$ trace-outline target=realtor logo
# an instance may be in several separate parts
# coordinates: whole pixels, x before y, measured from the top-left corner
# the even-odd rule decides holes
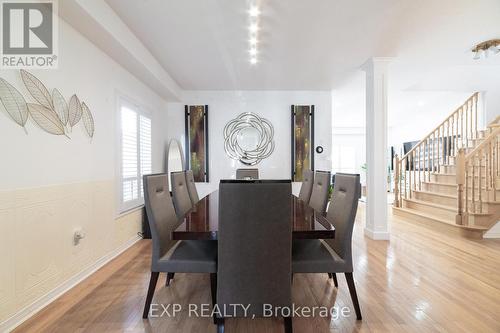
[[[2,0],[1,5],[2,51],[1,68],[57,68],[57,20],[56,3],[53,1],[14,1]]]

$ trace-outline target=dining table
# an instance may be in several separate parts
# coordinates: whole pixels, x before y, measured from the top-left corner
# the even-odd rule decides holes
[[[219,191],[217,190],[199,200],[190,211],[188,211],[177,227],[172,233],[173,240],[217,240],[219,206]],[[291,202],[291,223],[293,228],[292,235],[292,239],[331,239],[335,237],[335,229],[331,222],[326,218],[325,214],[317,213],[308,204],[292,194],[290,198]]]

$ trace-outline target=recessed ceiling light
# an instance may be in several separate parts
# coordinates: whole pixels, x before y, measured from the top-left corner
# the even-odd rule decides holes
[[[258,31],[258,27],[257,23],[252,23],[249,27],[250,32],[255,33]]]
[[[257,17],[260,13],[260,12],[257,6],[252,6],[249,11],[250,18],[251,17]]]
[[[249,62],[253,65],[257,64],[258,45],[259,20],[258,16],[260,15],[260,11],[257,5],[252,4],[248,10],[249,20],[250,25],[249,26],[249,38],[250,50],[249,48],[250,57]]]

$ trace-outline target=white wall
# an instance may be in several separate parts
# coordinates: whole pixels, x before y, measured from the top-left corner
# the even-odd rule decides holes
[[[393,72],[389,79],[388,120],[388,146],[400,145],[404,142],[420,140],[469,98],[473,94],[474,90],[467,91],[463,90],[419,90],[403,89],[396,84],[392,84],[392,78],[398,76]],[[365,82],[364,73],[356,72],[340,86],[333,90],[333,112],[333,126],[336,131],[342,131],[345,135],[351,128],[355,135],[359,127],[365,127]],[[494,109],[500,108],[500,99],[493,93],[486,93],[487,101],[485,119],[493,118]]]
[[[434,129],[471,96],[474,92],[436,91],[438,92],[426,91],[394,91],[389,97],[389,119],[388,146],[395,146],[400,145],[404,142],[419,141]],[[481,117],[482,113],[477,116]]]
[[[42,81],[48,89],[57,88],[67,100],[75,93],[90,107],[95,119],[95,135],[92,141],[87,138],[81,122],[71,134],[71,140],[46,133],[39,128],[29,119],[27,129],[28,135],[10,119],[5,112],[0,112],[0,131],[2,138],[0,145],[3,160],[10,163],[0,163],[0,190],[23,188],[65,183],[98,180],[106,180],[115,178],[116,118],[116,94],[127,96],[152,112],[153,120],[153,169],[162,170],[163,143],[166,137],[164,126],[166,122],[166,102],[76,32],[62,20],[60,26],[60,51],[59,70],[36,70],[30,71]],[[1,70],[0,76],[16,87],[28,101],[34,102],[22,82],[19,71],[15,70]]]
[[[45,302],[49,293],[69,285],[86,274],[135,239],[141,227],[142,212],[138,211],[116,218],[116,198],[115,185],[117,165],[116,156],[117,150],[116,97],[118,92],[134,100],[151,111],[153,122],[153,171],[158,172],[163,169],[163,155],[166,136],[166,102],[64,22],[59,23],[59,68],[55,70],[42,70],[32,71],[49,89],[58,88],[67,99],[75,93],[88,104],[94,115],[96,128],[94,137],[91,142],[79,124],[71,134],[71,140],[46,133],[31,123],[27,127],[28,135],[2,111],[0,116],[0,251],[2,258],[0,269],[0,331],[6,330]],[[28,100],[33,101],[23,84],[18,70],[1,70],[0,76],[15,86]],[[74,246],[72,241],[73,233],[76,228],[83,228],[86,234],[80,245]]]
[[[500,88],[495,89],[497,90],[490,90],[483,94],[485,102],[485,115],[486,123],[489,123],[493,121],[496,117],[500,115]]]
[[[290,158],[291,113],[290,108],[292,104],[315,104],[315,146],[320,145],[324,147],[324,153],[315,155],[315,169],[320,170],[331,170],[331,93],[327,91],[187,91],[184,95],[182,104],[178,103],[169,104],[169,123],[168,132],[170,136],[180,139],[184,144],[184,104],[207,104],[209,108],[209,129],[210,185],[198,184],[201,196],[217,188],[220,179],[234,178],[236,169],[245,166],[238,162],[229,158],[225,153],[224,148],[223,129],[227,122],[244,112],[253,112],[269,120],[273,125],[275,132],[275,150],[272,155],[256,166],[260,171],[261,178],[290,178],[291,163]]]

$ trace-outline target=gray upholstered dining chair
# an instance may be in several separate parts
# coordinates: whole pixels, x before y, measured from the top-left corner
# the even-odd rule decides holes
[[[169,191],[168,182],[168,176],[165,174],[156,174],[154,175],[144,175],[143,180],[144,188],[145,206],[152,237],[152,252],[151,275],[148,291],[143,314],[143,318],[147,318],[150,310],[150,307],[160,272],[167,272],[167,282],[170,274],[177,272],[188,273],[210,273],[212,297],[212,301],[215,305],[216,288],[217,256],[217,244],[213,241],[176,241],[171,238],[172,232],[181,222],[176,216]]]
[[[310,199],[313,186],[314,178],[314,173],[311,169],[307,169],[303,171],[303,179],[301,187],[299,194],[299,199],[303,201],[304,202],[308,203]]]
[[[263,317],[263,304],[269,304],[275,307],[291,306],[291,252],[292,226],[290,222],[291,214],[291,180],[257,180],[253,181],[235,180],[222,180],[219,187],[219,208],[217,294],[217,305],[221,308],[230,304],[246,304],[250,305],[246,316]],[[288,316],[285,320],[285,332],[292,332],[292,318]],[[224,318],[217,318],[218,332],[224,332]],[[234,317],[241,317],[245,314],[239,308]]]
[[[259,170],[255,168],[240,168],[236,170],[236,179],[248,179],[250,180],[259,179]]]
[[[331,175],[329,171],[316,171],[313,182],[312,191],[309,202],[309,206],[313,208],[316,212],[320,213],[324,213],[326,211],[326,207],[328,202],[328,195]]]
[[[331,202],[326,217],[335,227],[335,238],[322,241],[318,240],[296,240],[293,244],[293,254],[292,269],[293,273],[328,273],[330,277],[334,279],[335,286],[338,287],[338,285],[335,273],[344,273],[346,278],[351,297],[358,321],[362,318],[353,277],[352,244],[352,235],[361,188],[359,175],[337,173],[335,187],[333,193]]]
[[[194,179],[193,172],[192,170],[187,170],[185,173],[186,180],[188,191],[189,196],[191,200],[192,206],[196,205],[196,204],[199,200],[199,198]]]
[[[188,186],[186,179],[186,175],[184,171],[180,171],[178,172],[171,172],[171,176],[172,192],[174,207],[178,217],[183,217],[193,206],[189,193]]]

